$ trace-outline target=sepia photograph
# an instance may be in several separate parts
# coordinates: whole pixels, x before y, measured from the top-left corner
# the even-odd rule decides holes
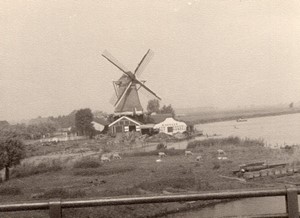
[[[300,171],[300,0],[80,0],[0,0],[0,218],[158,218],[285,217],[292,218],[299,217]]]

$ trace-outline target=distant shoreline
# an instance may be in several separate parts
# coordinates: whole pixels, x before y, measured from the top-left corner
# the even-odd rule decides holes
[[[288,110],[274,111],[270,112],[266,111],[256,112],[249,112],[233,114],[235,113],[233,111],[232,114],[227,114],[226,116],[225,112],[222,117],[222,113],[219,114],[215,113],[208,114],[207,117],[201,118],[201,117],[206,115],[204,114],[195,114],[187,115],[179,117],[181,121],[182,120],[189,123],[194,125],[199,124],[210,123],[228,121],[236,120],[241,118],[246,119],[262,117],[276,116],[292,114],[300,113],[300,108],[296,108],[298,109]],[[217,114],[217,117],[212,117],[216,114]]]

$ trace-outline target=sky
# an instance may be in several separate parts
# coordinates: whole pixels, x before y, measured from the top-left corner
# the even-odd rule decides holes
[[[85,108],[113,112],[113,107],[109,102],[114,92],[112,81],[116,80],[123,74],[100,55],[106,49],[132,72],[148,49],[153,50],[154,56],[139,78],[147,81],[146,85],[162,98],[161,104],[172,104],[174,108],[205,107],[234,108],[239,106],[258,105],[268,105],[300,101],[300,5],[300,1],[268,0],[105,0],[98,1],[93,0],[47,0],[0,0],[0,120],[13,120],[33,118],[39,116],[52,116],[65,115],[76,109]],[[141,95],[144,110],[151,95]]]

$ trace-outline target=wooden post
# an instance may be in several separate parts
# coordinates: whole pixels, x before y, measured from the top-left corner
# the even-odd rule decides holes
[[[291,187],[286,187],[287,191],[286,200],[286,207],[288,215],[288,218],[299,218],[298,200],[298,197],[297,190],[296,186],[289,186]]]
[[[49,202],[49,212],[50,218],[62,218],[62,216],[61,201],[59,200],[55,200],[57,201],[53,201]]]

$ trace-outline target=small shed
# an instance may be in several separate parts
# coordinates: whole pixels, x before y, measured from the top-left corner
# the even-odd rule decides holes
[[[182,133],[186,131],[187,131],[187,124],[184,122],[182,122],[178,121],[171,117],[167,118],[163,121],[164,122],[159,123],[154,126],[154,129],[159,129],[159,132],[162,132],[171,135],[177,133]]]
[[[141,131],[141,123],[133,119],[126,116],[123,116],[113,122],[108,126],[111,133],[113,134],[130,132],[134,131],[139,132]]]

